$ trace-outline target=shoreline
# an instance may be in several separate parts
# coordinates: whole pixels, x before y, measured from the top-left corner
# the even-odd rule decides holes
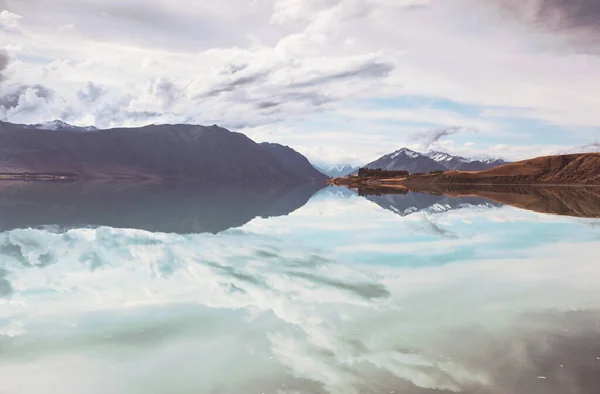
[[[343,178],[333,178],[327,181],[328,184],[336,186],[346,186],[351,188],[364,187],[385,187],[403,189],[416,189],[429,187],[430,188],[437,186],[462,186],[475,187],[479,186],[488,187],[505,186],[509,187],[520,186],[547,187],[580,187],[584,188],[591,187],[600,187],[600,184],[564,183],[527,183],[523,182],[503,183],[489,183],[467,182],[447,182],[421,183],[407,184],[403,182],[412,178],[388,179],[383,180],[370,178],[365,178],[359,181],[345,177]]]

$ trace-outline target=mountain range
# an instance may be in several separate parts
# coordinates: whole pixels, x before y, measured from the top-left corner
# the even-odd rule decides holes
[[[347,164],[345,165],[321,166],[317,167],[318,170],[332,178],[341,177],[347,176],[357,171],[360,167],[355,167]]]
[[[173,125],[152,125],[136,128],[118,128],[101,130],[91,127],[80,128],[58,121],[37,125],[23,125],[0,121],[0,174],[58,174],[79,179],[165,179],[182,178],[208,180],[264,182],[274,183],[283,182],[324,182],[328,177],[314,168],[304,156],[290,148],[282,145],[268,143],[258,144],[243,134],[230,131],[219,126]]]
[[[402,170],[411,173],[428,173],[432,171],[460,170],[463,171],[478,171],[485,170],[508,163],[501,159],[486,159],[480,160],[451,155],[447,153],[436,151],[429,151],[426,153],[417,152],[407,148],[402,148],[394,152],[387,154],[372,162],[365,165],[364,168],[375,169],[380,168],[386,170]]]

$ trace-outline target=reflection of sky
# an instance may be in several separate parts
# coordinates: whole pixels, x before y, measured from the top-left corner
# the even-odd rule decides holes
[[[15,230],[0,234],[0,365],[5,392],[36,393],[140,393],[319,392],[342,393],[439,390],[500,393],[520,383],[531,393],[568,392],[579,381],[571,375],[585,362],[594,365],[599,317],[600,293],[596,255],[600,242],[600,229],[589,220],[544,215],[507,207],[485,209],[473,207],[431,215],[419,212],[402,218],[358,196],[338,196],[326,190],[301,209],[285,217],[258,220],[220,234],[177,235],[107,228],[77,229],[61,233],[46,229]],[[584,343],[580,352],[551,353],[558,346],[576,349],[579,342]],[[553,356],[548,365],[535,361]]]

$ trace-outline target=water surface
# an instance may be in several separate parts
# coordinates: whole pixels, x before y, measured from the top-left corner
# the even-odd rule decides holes
[[[5,184],[0,190],[0,359],[1,393],[115,393],[119,394],[238,393],[523,393],[527,394],[600,393],[600,220],[589,218],[552,215],[521,209],[478,196],[459,197],[420,193],[360,196],[348,189],[223,187],[219,189],[187,186],[101,187],[85,185]]]

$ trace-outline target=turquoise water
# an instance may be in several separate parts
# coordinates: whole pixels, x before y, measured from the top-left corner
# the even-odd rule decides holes
[[[239,226],[203,233],[173,233],[104,226],[44,223],[6,228],[0,235],[0,393],[166,393],[427,393],[600,393],[600,220],[534,213],[481,199],[418,203],[381,196],[365,198],[343,189],[329,188],[319,191],[303,206],[303,200],[274,216],[262,213]]]

